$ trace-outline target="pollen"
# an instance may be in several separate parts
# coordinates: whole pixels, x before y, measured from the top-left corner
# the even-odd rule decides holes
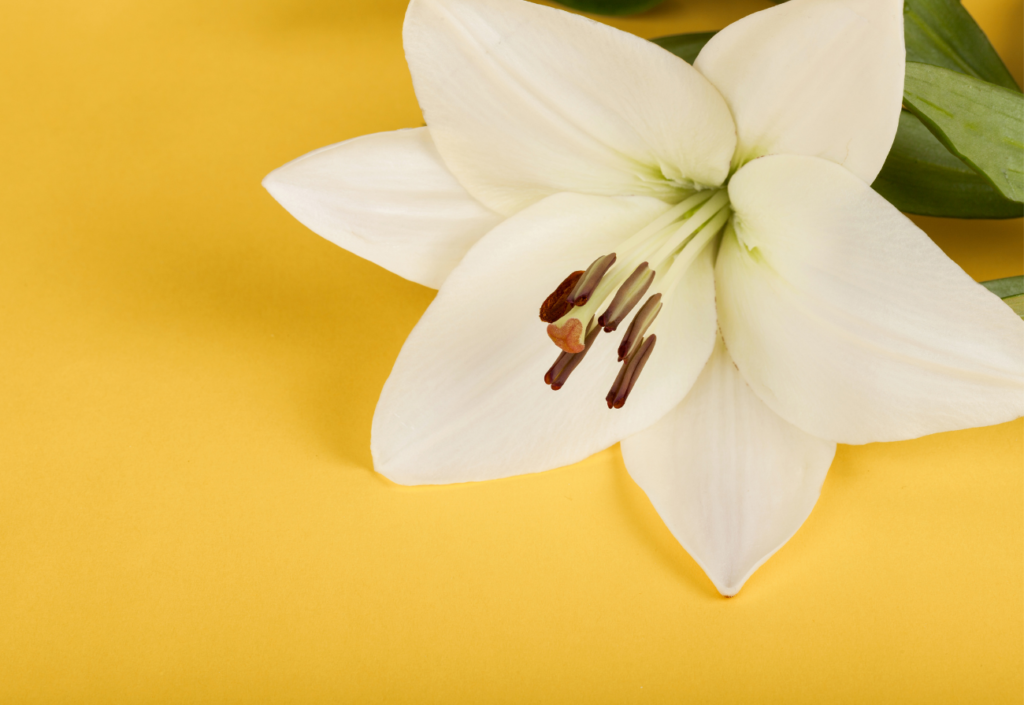
[[[571,273],[542,304],[540,308],[539,316],[542,321],[548,323],[555,323],[573,308],[575,304],[568,300],[569,296],[584,273],[583,269]]]

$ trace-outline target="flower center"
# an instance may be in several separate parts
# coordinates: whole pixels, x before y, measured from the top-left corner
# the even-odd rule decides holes
[[[723,230],[731,214],[726,189],[699,191],[685,199],[623,242],[615,252],[596,258],[586,270],[572,272],[541,305],[540,318],[547,323],[548,336],[562,352],[545,375],[545,382],[554,390],[560,389],[574,369],[580,364],[600,332],[613,332],[641,305],[627,327],[617,351],[622,366],[605,400],[609,408],[622,408],[655,346],[657,318],[676,286],[696,258]]]

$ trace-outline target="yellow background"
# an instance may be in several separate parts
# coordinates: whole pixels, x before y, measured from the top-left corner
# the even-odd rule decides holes
[[[671,536],[625,470],[617,447],[572,467],[505,481],[435,488],[400,488],[372,473],[368,444],[373,407],[402,342],[434,294],[330,245],[296,223],[259,187],[265,172],[312,149],[361,134],[421,124],[401,48],[402,0],[5,0],[0,14],[0,702],[711,703],[1022,702],[1024,653],[1024,505],[1021,421],[908,442],[840,448],[815,511],[801,531],[730,600],[723,599]],[[1023,272],[1021,223],[918,221],[973,277],[984,280]],[[660,10],[612,23],[642,36],[714,29],[766,5],[755,0],[670,0]],[[966,1],[1021,82],[1021,2],[999,0]]]

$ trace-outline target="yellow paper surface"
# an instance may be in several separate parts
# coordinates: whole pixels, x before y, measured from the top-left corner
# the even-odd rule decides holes
[[[422,124],[401,49],[402,0],[42,0],[5,3],[0,12],[0,559],[0,703],[682,703],[1019,703],[1024,689],[1022,422],[899,443],[840,448],[811,519],[731,600],[723,599],[666,530],[612,448],[572,467],[487,484],[402,489],[373,474],[368,447],[373,406],[402,342],[434,295],[330,244],[292,220],[258,185],[264,173],[309,150],[361,134]],[[979,280],[1022,273],[1021,223],[918,220],[948,253]],[[660,10],[613,24],[642,36],[714,29],[767,5],[753,0],[669,0]],[[1020,0],[967,0],[1021,82]]]

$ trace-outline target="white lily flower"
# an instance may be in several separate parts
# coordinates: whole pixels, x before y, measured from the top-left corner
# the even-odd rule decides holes
[[[366,136],[316,151],[273,171],[263,183],[275,198],[314,232],[402,276],[440,290],[402,349],[377,405],[371,443],[376,470],[400,484],[438,484],[502,478],[572,464],[619,441],[627,468],[673,533],[724,595],[730,595],[800,528],[816,501],[838,443],[863,444],[1002,422],[1024,414],[1024,324],[1000,300],[975,283],[917,227],[869,188],[893,142],[901,105],[905,56],[901,0],[794,0],[747,17],[716,34],[692,67],[654,44],[582,17],[517,0],[411,0],[404,28],[406,55],[428,127]],[[546,303],[549,338],[536,310],[570,274],[584,269]]]

